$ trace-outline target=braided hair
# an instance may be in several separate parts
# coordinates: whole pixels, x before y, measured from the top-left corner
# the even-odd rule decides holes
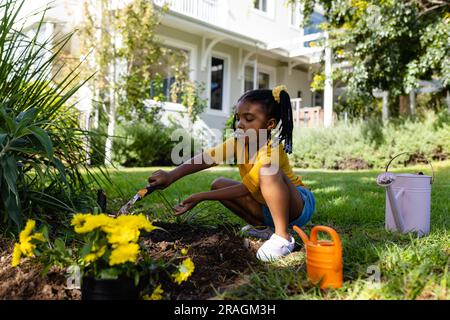
[[[270,89],[258,89],[256,90],[251,90],[246,92],[239,98],[238,103],[245,102],[260,104],[266,114],[268,119],[272,118],[276,119],[277,125],[281,121],[278,142],[284,142],[284,151],[289,154],[292,153],[292,143],[293,121],[291,101],[289,95],[285,90],[281,90],[279,102],[276,101]],[[232,126],[233,130],[236,130],[235,126],[236,120],[236,116],[234,114]]]

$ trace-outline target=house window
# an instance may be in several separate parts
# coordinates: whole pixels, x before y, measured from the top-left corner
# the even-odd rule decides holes
[[[171,89],[176,80],[176,76],[185,79],[189,79],[189,52],[186,50],[168,47],[163,47],[161,57],[158,62],[150,67],[152,77],[150,92],[151,97],[163,95],[164,101],[177,102],[178,104],[181,100],[180,92],[176,95],[176,101],[173,98],[171,94]],[[176,70],[177,67],[181,67],[180,69]]]
[[[224,60],[219,58],[212,57],[211,64],[211,80],[210,103],[210,108],[214,110],[223,110],[223,99],[224,77]]]
[[[268,89],[270,86],[270,78],[269,74],[261,72],[258,72],[258,88],[261,89]]]
[[[311,106],[314,107],[323,107],[323,91],[318,91],[316,92],[312,92],[312,100]]]
[[[268,12],[267,5],[267,0],[254,0],[254,5],[255,9],[262,10],[260,11]]]
[[[245,75],[244,88],[244,92],[255,89],[254,88],[254,68],[250,66],[246,66],[245,69]]]
[[[257,82],[255,86],[255,82],[254,67],[252,66],[247,66],[246,65],[245,70],[244,92],[255,89],[266,89],[270,88],[270,75],[267,73],[260,71],[258,71],[258,75],[256,80]]]

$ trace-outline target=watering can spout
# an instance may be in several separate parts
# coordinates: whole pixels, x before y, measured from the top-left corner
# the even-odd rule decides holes
[[[299,227],[294,225],[293,228],[298,234],[305,245],[306,246],[310,241],[308,237]]]

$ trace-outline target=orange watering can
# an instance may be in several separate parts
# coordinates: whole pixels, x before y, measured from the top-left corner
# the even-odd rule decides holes
[[[310,280],[315,283],[320,283],[320,288],[338,288],[342,287],[343,281],[343,270],[342,247],[339,236],[335,230],[329,227],[323,226],[317,226],[312,229],[310,239],[308,237],[298,226],[293,226],[294,230],[298,233],[305,245],[306,251],[306,261],[307,273]],[[317,240],[317,233],[320,231],[327,233],[331,236],[332,241],[324,240]]]

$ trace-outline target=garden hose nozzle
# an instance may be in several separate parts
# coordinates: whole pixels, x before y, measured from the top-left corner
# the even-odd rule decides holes
[[[134,197],[123,206],[120,209],[117,215],[126,214],[128,214],[132,206],[138,201],[142,199],[146,196],[148,195],[156,189],[156,187],[150,186],[146,186],[148,187],[138,190],[138,191]]]

